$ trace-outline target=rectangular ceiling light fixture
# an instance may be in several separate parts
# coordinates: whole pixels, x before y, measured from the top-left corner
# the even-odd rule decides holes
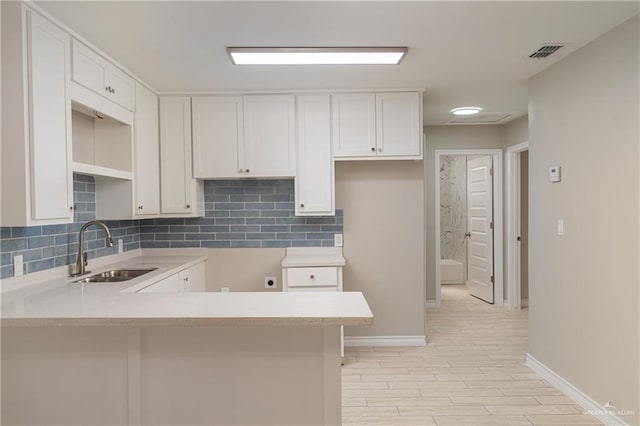
[[[290,48],[279,47],[275,48],[263,47],[228,47],[227,51],[234,65],[396,65],[400,63],[408,51],[408,47],[333,47],[311,48],[307,47],[297,48]]]

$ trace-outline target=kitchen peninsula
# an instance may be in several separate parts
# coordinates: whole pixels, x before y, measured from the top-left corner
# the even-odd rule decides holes
[[[59,269],[3,281],[2,308],[2,424],[182,425],[321,424],[336,425],[341,423],[340,325],[371,325],[374,317],[360,292],[286,293],[141,292],[156,283],[206,260],[206,251],[144,249],[97,260],[92,267],[94,273],[116,269],[158,268],[140,277],[120,283],[75,283]]]

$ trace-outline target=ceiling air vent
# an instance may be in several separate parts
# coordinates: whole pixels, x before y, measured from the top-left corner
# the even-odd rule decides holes
[[[560,44],[555,44],[553,45],[544,45],[529,55],[529,58],[542,59],[547,57],[559,50],[561,48],[565,46]]]

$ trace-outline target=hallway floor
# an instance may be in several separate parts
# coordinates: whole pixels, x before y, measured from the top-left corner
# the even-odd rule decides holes
[[[527,348],[527,310],[511,311],[495,307],[470,296],[464,285],[442,286],[442,308],[427,309],[427,347],[377,347],[347,348],[343,370],[343,425],[585,425],[602,424],[593,417],[582,414],[582,409],[524,365]]]

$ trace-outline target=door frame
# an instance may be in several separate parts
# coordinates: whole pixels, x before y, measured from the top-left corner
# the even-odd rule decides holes
[[[506,214],[506,264],[507,286],[507,309],[521,309],[521,246],[516,239],[521,233],[521,159],[520,154],[525,151],[529,151],[529,143],[526,141],[521,143],[507,148],[506,161],[506,193],[507,193],[505,210]]]
[[[441,299],[440,264],[441,251],[440,230],[440,164],[442,156],[464,156],[487,155],[493,158],[493,199],[494,243],[494,306],[499,307],[504,306],[503,249],[503,149],[436,149],[435,154],[435,215],[435,265],[434,263],[436,294],[435,307],[441,307]]]

